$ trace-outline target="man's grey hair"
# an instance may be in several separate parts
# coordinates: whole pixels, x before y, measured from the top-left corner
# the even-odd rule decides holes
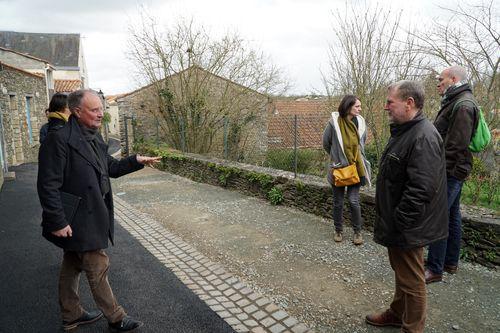
[[[395,90],[398,96],[401,100],[405,100],[411,97],[415,102],[416,108],[420,110],[423,108],[425,99],[425,94],[423,86],[420,82],[414,81],[405,80],[401,80],[392,84],[388,87],[388,90]]]
[[[467,79],[467,72],[465,68],[461,66],[455,65],[456,66],[452,66],[446,69],[448,72],[449,76],[453,76],[457,77],[459,81],[463,81]]]
[[[81,105],[82,100],[86,94],[93,94],[97,96],[98,96],[97,92],[91,89],[80,89],[69,94],[68,97],[68,106],[71,112],[76,108],[80,107]]]

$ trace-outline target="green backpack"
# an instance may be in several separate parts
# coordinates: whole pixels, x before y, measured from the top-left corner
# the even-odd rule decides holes
[[[465,101],[469,101],[473,103],[474,107],[478,110],[479,114],[479,120],[476,128],[469,145],[469,150],[473,152],[480,152],[484,150],[488,145],[491,141],[491,134],[486,121],[485,120],[481,107],[477,105],[476,101],[469,99],[464,99],[462,100],[458,100],[455,104],[451,114],[453,114],[457,108],[459,104]]]

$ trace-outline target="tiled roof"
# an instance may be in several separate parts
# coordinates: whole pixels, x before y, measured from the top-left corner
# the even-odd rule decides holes
[[[63,67],[78,67],[80,40],[80,34],[74,34],[40,33],[33,33],[6,31],[0,31],[0,46],[7,48],[39,58],[46,59],[53,65]]]
[[[124,96],[129,94],[127,93],[123,93],[121,94],[109,95],[105,96],[107,103],[112,104],[116,103],[116,101],[119,97],[120,98]]]
[[[77,90],[82,88],[82,84],[80,80],[55,80],[54,83],[54,90],[57,92],[64,92],[69,93]]]
[[[294,148],[295,114],[297,117],[297,146],[303,148],[322,148],[322,137],[324,129],[331,115],[328,109],[328,102],[326,99],[310,100],[295,100],[277,99],[270,104],[268,129],[268,145],[270,149],[277,148]]]

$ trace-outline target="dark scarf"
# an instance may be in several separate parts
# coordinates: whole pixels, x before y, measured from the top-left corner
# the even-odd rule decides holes
[[[448,87],[445,92],[444,95],[441,100],[441,106],[443,106],[450,103],[455,100],[456,97],[460,94],[466,91],[472,93],[472,90],[469,84],[465,82],[462,82]]]
[[[99,178],[101,194],[103,195],[103,199],[110,191],[110,182],[107,168],[106,157],[102,150],[98,149],[98,141],[97,139],[98,129],[89,128],[80,124],[80,128],[82,132],[83,137],[90,147],[90,150],[93,154],[94,159],[98,167],[98,171],[97,175]]]
[[[390,126],[391,138],[396,137],[407,131],[416,124],[424,119],[425,119],[425,115],[424,115],[422,110],[419,110],[413,119],[402,124],[394,124],[396,123],[390,124]]]

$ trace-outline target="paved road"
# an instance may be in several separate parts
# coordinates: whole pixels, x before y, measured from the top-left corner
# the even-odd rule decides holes
[[[110,137],[109,136],[108,143],[108,153],[112,155],[120,150],[121,146],[120,140]]]
[[[0,194],[0,333],[51,333],[60,331],[60,316],[57,299],[57,277],[62,251],[41,238],[40,220],[41,212],[35,188],[37,164],[27,164],[12,169],[16,174],[16,180],[5,182]],[[180,332],[193,333],[234,332],[234,330],[192,292],[168,269],[118,224],[116,230],[116,246],[108,250],[111,261],[110,281],[118,300],[131,315],[144,321],[145,325],[139,332]],[[85,278],[82,277],[81,290],[82,302],[87,309],[94,307]],[[106,332],[106,323],[104,319],[95,324],[80,328],[78,332]]]
[[[342,243],[335,243],[332,238],[333,230],[331,220],[312,215],[293,208],[282,206],[272,206],[268,202],[219,187],[195,182],[166,172],[146,168],[140,171],[113,181],[115,195],[129,206],[154,220],[170,232],[181,238],[207,257],[221,265],[273,301],[290,315],[307,324],[317,333],[394,332],[399,330],[374,328],[364,323],[364,316],[373,311],[385,309],[392,298],[394,287],[394,275],[388,262],[386,249],[373,242],[371,233],[364,231],[365,245],[358,247],[351,243],[352,231],[347,226],[345,231],[347,240]],[[459,273],[454,275],[445,274],[443,283],[436,283],[428,286],[428,308],[426,326],[426,333],[461,332],[473,333],[499,332],[500,322],[500,273],[481,266],[461,261]]]

